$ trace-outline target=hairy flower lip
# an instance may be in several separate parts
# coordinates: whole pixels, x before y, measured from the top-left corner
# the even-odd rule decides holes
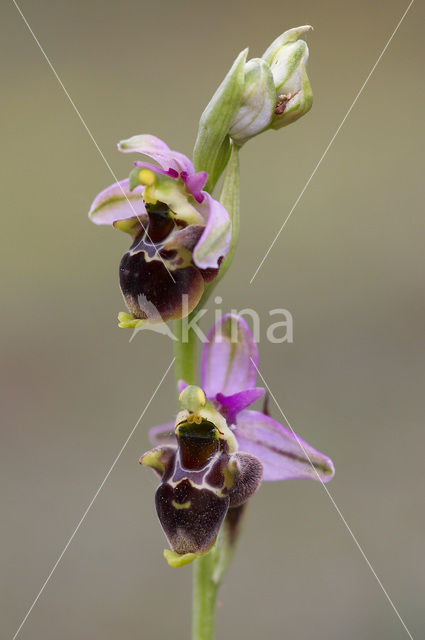
[[[143,455],[140,460],[141,465],[152,467],[162,479],[155,496],[156,509],[161,525],[173,551],[178,556],[172,555],[178,566],[208,552],[214,544],[229,507],[238,506],[248,500],[258,488],[262,475],[262,464],[252,455],[233,451],[226,434],[221,435],[216,425],[218,420],[224,420],[214,409],[203,404],[204,396],[198,387],[188,387],[188,393],[182,398],[183,405],[193,407],[193,414],[187,409],[183,410],[191,420],[182,422],[177,416],[173,446],[159,446]],[[202,411],[208,412],[205,416],[200,415]]]

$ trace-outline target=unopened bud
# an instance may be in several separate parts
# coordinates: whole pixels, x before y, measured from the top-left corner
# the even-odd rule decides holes
[[[296,120],[309,111],[312,105],[312,89],[306,72],[306,68],[309,52],[306,42],[298,39],[302,34],[311,30],[312,26],[306,25],[286,31],[274,41],[263,55],[263,58],[269,66],[273,76],[276,93],[276,102],[273,116],[269,126],[275,130]]]
[[[276,105],[276,93],[273,76],[269,66],[264,60],[257,58],[248,61],[245,65],[245,72],[244,87],[241,104],[230,129],[229,134],[236,143],[242,144],[248,139],[256,135],[268,127],[273,116]]]

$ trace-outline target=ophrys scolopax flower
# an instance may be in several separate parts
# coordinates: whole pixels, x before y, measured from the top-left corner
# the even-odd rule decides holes
[[[201,387],[186,385],[183,380],[179,383],[181,410],[174,422],[155,427],[150,431],[151,441],[158,446],[141,457],[141,464],[153,467],[162,478],[156,493],[156,507],[161,524],[173,550],[165,552],[168,561],[175,566],[180,566],[209,551],[215,540],[228,510],[241,505],[252,496],[261,482],[305,478],[327,482],[335,475],[332,461],[264,412],[247,408],[266,393],[264,389],[255,386],[258,360],[258,349],[246,323],[241,317],[229,314],[220,319],[208,334],[208,340],[203,349],[201,372]]]
[[[203,189],[207,178],[206,172],[195,172],[192,162],[183,154],[172,150],[161,140],[151,135],[138,135],[119,143],[118,148],[125,153],[137,152],[153,159],[158,165],[137,161],[128,179],[115,183],[97,195],[88,214],[95,224],[111,225],[130,234],[133,238],[132,245],[122,258],[119,271],[121,290],[129,312],[120,314],[120,326],[134,328],[145,322],[161,322],[180,318],[192,311],[198,303],[204,290],[204,285],[216,277],[222,260],[228,250],[231,237],[231,225],[228,213],[221,204]]]

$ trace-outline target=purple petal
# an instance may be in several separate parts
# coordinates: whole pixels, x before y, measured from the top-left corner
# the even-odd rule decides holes
[[[220,259],[226,255],[229,249],[232,231],[230,218],[228,213],[221,203],[215,200],[206,192],[202,192],[204,196],[204,200],[199,204],[196,207],[206,221],[206,226],[201,237],[194,250],[193,257],[195,263],[200,269],[214,268],[218,268]]]
[[[205,171],[197,173],[193,175],[189,175],[186,171],[181,172],[181,177],[187,188],[192,194],[199,204],[204,201],[205,195],[202,191],[203,187],[204,187],[208,177],[208,175]]]
[[[154,427],[149,430],[149,437],[151,442],[154,446],[165,445],[176,445],[175,428],[175,422],[169,422],[164,424],[158,425]]]
[[[239,316],[228,314],[220,319],[210,330],[207,335],[208,342],[203,345],[201,372],[202,387],[209,398],[214,398],[219,393],[229,396],[254,387],[256,378],[256,368],[253,363],[258,364],[258,351],[257,346],[249,330],[247,323]]]
[[[110,225],[119,220],[123,220],[132,218],[146,214],[145,204],[142,198],[144,187],[140,186],[136,187],[133,191],[129,191],[129,180],[125,179],[111,185],[99,193],[94,200],[89,211],[89,216],[92,222],[99,225]]]
[[[160,168],[156,165],[154,165],[150,163],[140,161],[136,161],[132,164],[137,167],[142,167],[150,169],[155,172],[163,175],[167,175],[173,178],[178,178],[179,174],[176,170],[171,168],[167,170]]]
[[[238,442],[240,451],[245,451],[255,456],[262,462],[264,472],[263,481],[273,481],[300,478],[307,478],[327,482],[334,476],[334,468],[331,460],[316,450],[289,429],[271,418],[258,411],[246,410],[239,414],[234,434]]]
[[[224,413],[228,423],[231,425],[235,424],[237,414],[244,409],[253,404],[256,400],[264,395],[265,389],[261,388],[255,388],[251,389],[248,389],[229,396],[226,396],[220,393],[217,394],[216,398],[220,405],[220,412]]]
[[[185,171],[190,175],[194,174],[194,168],[192,163],[185,155],[171,149],[161,140],[155,136],[151,135],[137,135],[125,140],[118,142],[118,149],[124,153],[130,153],[137,152],[148,156],[157,162],[163,169],[167,170],[171,168],[178,172]]]

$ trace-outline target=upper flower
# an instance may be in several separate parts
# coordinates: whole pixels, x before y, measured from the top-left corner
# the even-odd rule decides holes
[[[217,275],[221,261],[228,251],[231,237],[231,224],[227,211],[203,189],[208,176],[206,172],[196,173],[192,163],[184,154],[171,150],[164,142],[152,135],[139,135],[120,142],[117,147],[124,153],[138,152],[153,159],[158,165],[137,161],[128,179],[113,184],[97,195],[90,209],[89,216],[93,223],[111,225],[134,236],[133,244],[123,257],[120,267],[120,286],[130,314],[120,314],[121,326],[134,327],[145,321],[158,322],[180,318],[192,311],[199,301],[204,289],[204,283],[209,281]]]
[[[262,480],[270,481],[305,478],[327,482],[335,475],[332,461],[303,440],[291,430],[270,417],[267,411],[252,410],[247,408],[265,393],[264,389],[255,386],[258,360],[257,346],[244,319],[228,313],[208,333],[208,342],[204,345],[201,369],[201,388],[186,385],[183,380],[179,384],[183,409],[176,421],[154,427],[150,433],[155,449],[141,457],[141,463],[159,470],[162,481],[157,493],[157,508],[161,523],[173,549],[177,554],[190,555],[189,559],[209,550],[214,542],[228,508],[242,504],[253,494]],[[212,505],[209,518],[199,518]],[[177,564],[178,560],[168,552],[168,559]],[[186,437],[183,442],[181,432],[182,426]],[[158,469],[159,458],[163,467]],[[196,461],[195,468],[190,460]]]

